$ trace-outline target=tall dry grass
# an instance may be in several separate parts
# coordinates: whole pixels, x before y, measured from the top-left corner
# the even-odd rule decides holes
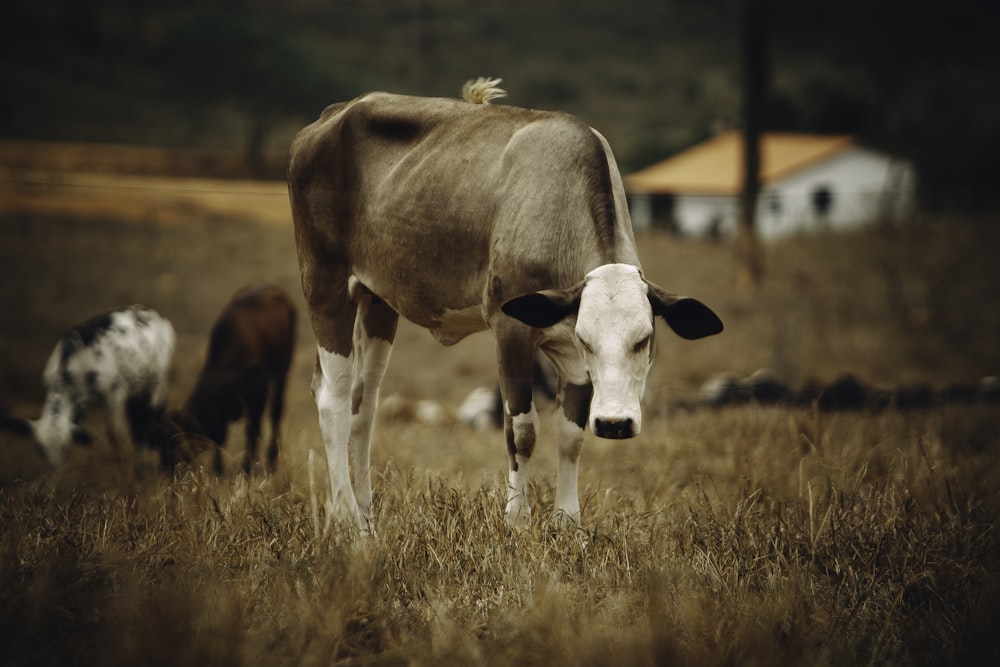
[[[216,479],[201,469],[189,469],[171,482],[149,470],[128,484],[102,448],[80,455],[75,466],[0,490],[0,591],[0,641],[5,664],[619,664],[961,664],[996,654],[997,494],[1000,415],[981,406],[909,414],[847,415],[751,407],[676,417],[653,426],[661,433],[627,445],[589,441],[582,481],[585,524],[566,530],[544,510],[552,503],[551,469],[542,465],[533,490],[537,510],[526,527],[509,528],[502,519],[502,475],[472,481],[439,470],[428,456],[447,438],[475,441],[476,433],[392,424],[381,429],[375,461],[377,536],[361,538],[347,524],[324,525],[325,472],[310,469],[302,447],[288,446],[281,474],[270,477]],[[501,457],[471,451],[474,462]]]

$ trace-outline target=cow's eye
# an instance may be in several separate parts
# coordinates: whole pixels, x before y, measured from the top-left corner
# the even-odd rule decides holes
[[[647,336],[635,344],[633,348],[633,353],[639,353],[646,349],[650,343],[651,337]]]

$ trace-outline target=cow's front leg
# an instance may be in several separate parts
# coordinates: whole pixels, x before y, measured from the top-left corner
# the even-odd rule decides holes
[[[536,441],[539,425],[538,415],[533,403],[529,403],[527,410],[523,412],[512,413],[510,404],[505,401],[505,432],[510,461],[509,466],[507,502],[505,511],[508,522],[516,523],[530,516],[531,510],[527,495],[530,478],[529,463]]]
[[[574,523],[580,523],[580,511],[578,485],[578,463],[583,444],[584,430],[588,420],[590,403],[593,391],[590,383],[580,384],[563,383],[558,396],[559,407],[558,436],[558,461],[555,509],[564,519]]]
[[[115,454],[122,461],[130,461],[133,450],[128,415],[127,404],[128,398],[124,389],[113,390],[108,397],[106,405],[108,422],[108,431],[109,439]]]
[[[361,514],[351,483],[349,449],[349,438],[351,426],[351,391],[353,371],[353,353],[345,357],[318,346],[312,387],[319,415],[320,428],[326,451],[331,493],[327,510],[334,516],[354,520],[360,529],[367,530],[367,521]]]
[[[506,506],[506,516],[509,523],[516,523],[530,516],[531,511],[527,496],[529,478],[529,462],[535,446],[539,427],[538,415],[532,398],[533,372],[533,346],[527,340],[520,343],[508,339],[499,345],[500,384],[504,410],[505,435],[509,459],[508,492]]]

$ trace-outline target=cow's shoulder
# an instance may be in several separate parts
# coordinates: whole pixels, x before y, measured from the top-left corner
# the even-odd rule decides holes
[[[569,164],[576,167],[593,164],[604,164],[607,160],[607,153],[598,133],[584,121],[568,113],[530,110],[520,110],[526,112],[519,117],[521,127],[516,130],[508,147],[508,153],[541,157],[546,162]]]

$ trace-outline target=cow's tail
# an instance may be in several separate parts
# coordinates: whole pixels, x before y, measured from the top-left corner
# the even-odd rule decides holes
[[[489,104],[492,100],[505,97],[508,93],[498,86],[503,80],[499,78],[480,77],[476,79],[467,81],[462,88],[462,98],[467,102],[478,104]]]

